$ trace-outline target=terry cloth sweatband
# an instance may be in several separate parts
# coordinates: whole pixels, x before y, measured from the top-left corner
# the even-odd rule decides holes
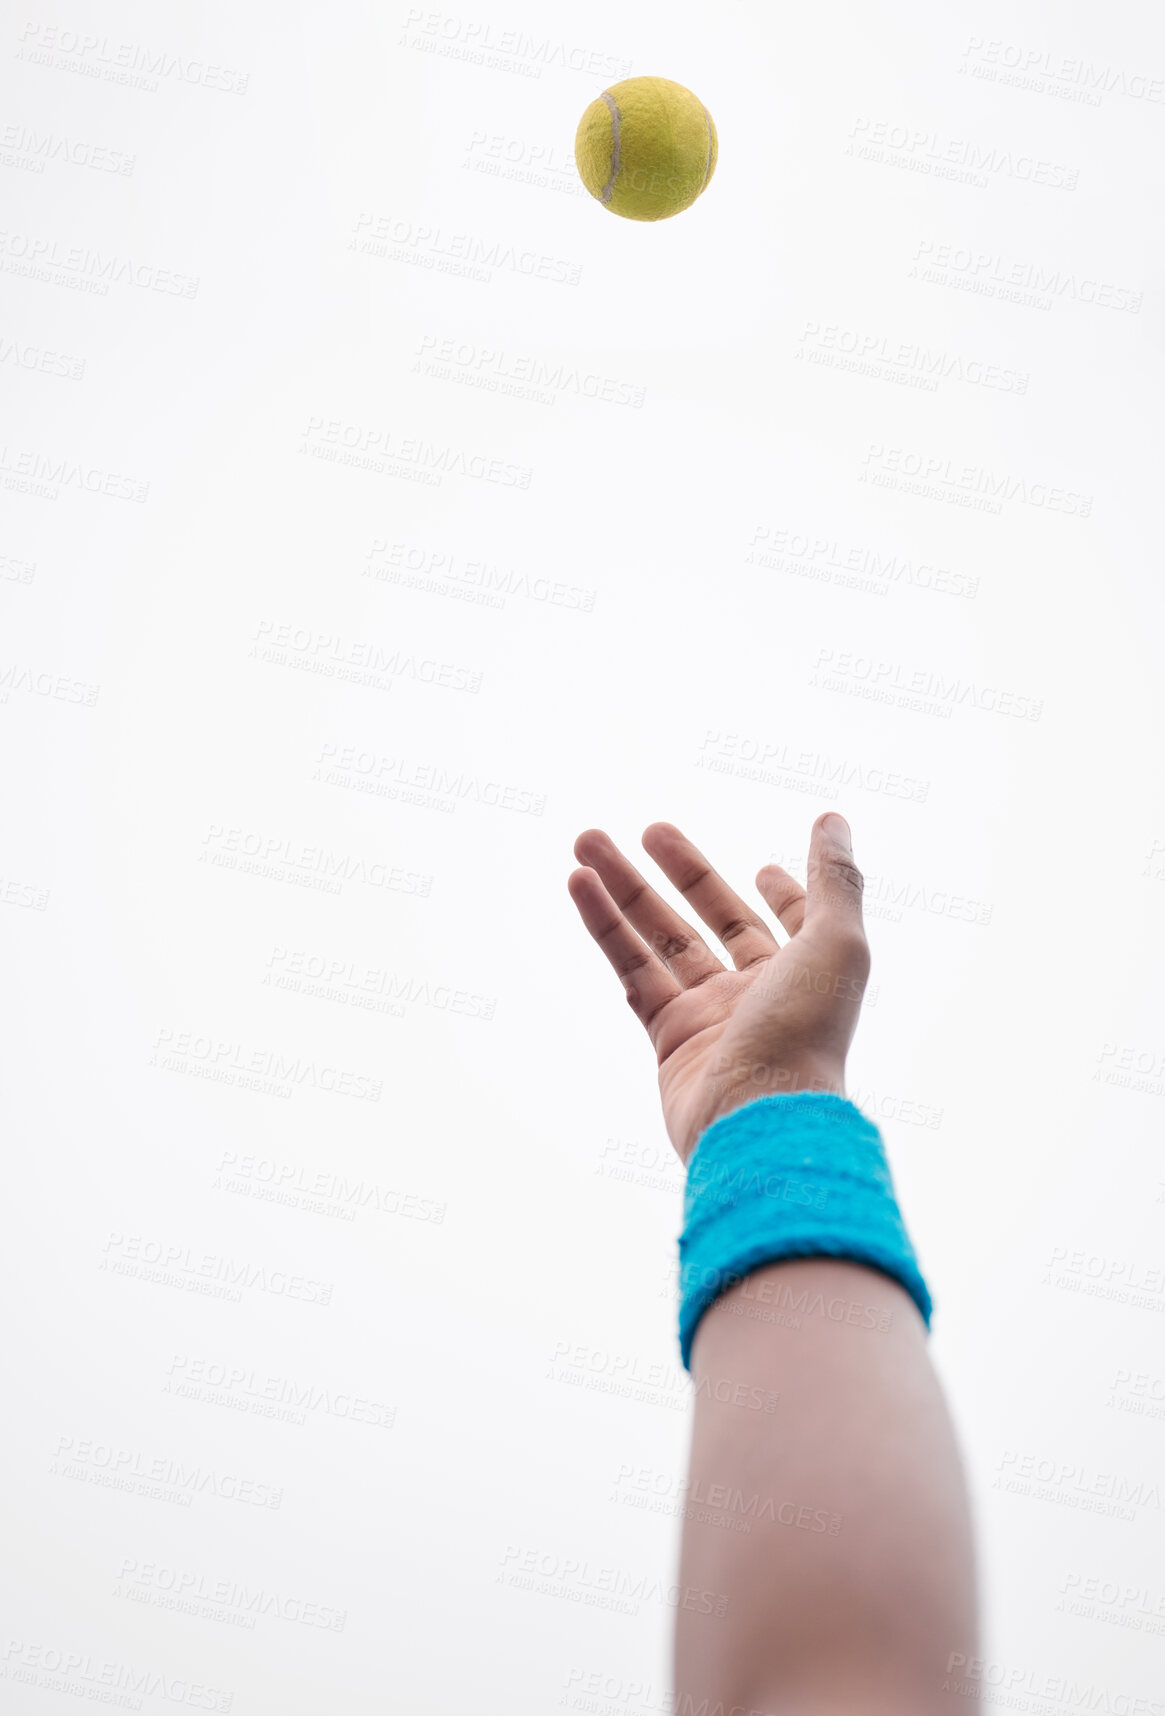
[[[692,1343],[699,1320],[715,1299],[751,1271],[781,1259],[828,1256],[867,1265],[898,1281],[914,1301],[929,1329],[932,1303],[899,1211],[879,1129],[847,1099],[825,1092],[800,1092],[787,1095],[765,1095],[715,1120],[703,1133],[688,1164],[680,1252],[679,1333],[682,1363],[689,1372]]]

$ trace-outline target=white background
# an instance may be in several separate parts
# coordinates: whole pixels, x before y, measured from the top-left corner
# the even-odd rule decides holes
[[[104,1686],[127,1707],[494,1716],[665,1711],[688,1406],[673,1325],[681,1171],[668,1157],[648,1046],[565,893],[575,833],[597,823],[634,853],[649,821],[675,820],[744,892],[769,858],[801,864],[812,817],[832,804],[849,818],[866,884],[875,990],[852,1057],[853,1093],[880,1122],[937,1309],[932,1344],[961,1431],[979,1526],[989,1634],[985,1676],[1020,1708],[1142,1710],[1160,1693],[1162,1324],[1165,808],[1159,771],[1163,40],[1144,6],[567,6],[494,11],[362,6],[34,7],[3,26],[2,592],[5,1197],[4,1710],[69,1711]],[[695,207],[658,225],[617,220],[580,190],[570,155],[579,114],[604,86],[635,73],[692,86],[719,126],[720,166]]]

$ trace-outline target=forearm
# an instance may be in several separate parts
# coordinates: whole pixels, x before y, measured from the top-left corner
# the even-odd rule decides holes
[[[910,1295],[881,1271],[832,1259],[804,1257],[761,1267],[719,1297],[702,1316],[692,1349],[695,1410],[680,1582],[728,1596],[722,1616],[680,1611],[676,1639],[677,1716],[720,1705],[777,1716],[925,1716],[966,1703],[943,1689],[952,1655],[976,1655],[975,1571],[965,1486],[949,1415],[929,1357],[924,1323]]]
[[[871,965],[861,918],[862,885],[845,819],[826,812],[812,825],[806,889],[776,864],[757,872],[757,887],[790,938],[784,946],[677,828],[654,823],[643,840],[684,898],[731,952],[734,971],[725,970],[692,926],[663,900],[600,830],[580,836],[571,890],[587,927],[610,961],[655,1048],[667,1130],[687,1171],[680,1250],[679,1351],[697,1386],[681,1584],[728,1600],[678,1612],[675,1716],[931,1716],[964,1708],[944,1688],[949,1660],[976,1656],[975,1580],[967,1504],[954,1437],[925,1343],[932,1300],[901,1217],[879,1132],[844,1096],[844,1067]]]

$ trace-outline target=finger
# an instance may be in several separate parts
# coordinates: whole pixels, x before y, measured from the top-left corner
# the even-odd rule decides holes
[[[849,827],[844,819],[834,813],[826,813],[817,819],[813,826],[810,843],[806,921],[829,923],[836,927],[855,929],[864,937],[862,918],[863,877],[853,858]]]
[[[592,868],[580,868],[568,877],[568,888],[585,926],[623,983],[628,1002],[655,1042],[653,1026],[667,1004],[683,993],[681,985],[635,933],[608,893],[599,875]]]
[[[780,949],[777,940],[763,919],[736,894],[690,841],[673,825],[661,822],[651,825],[642,836],[644,846],[702,921],[710,927],[728,951],[737,970],[745,969],[760,959],[770,957]]]
[[[711,977],[725,969],[692,926],[658,895],[603,831],[591,828],[577,838],[574,849],[577,859],[597,872],[616,905],[685,990]]]
[[[806,895],[804,888],[785,870],[774,863],[763,867],[756,877],[756,884],[763,898],[790,937],[795,935],[805,921]]]

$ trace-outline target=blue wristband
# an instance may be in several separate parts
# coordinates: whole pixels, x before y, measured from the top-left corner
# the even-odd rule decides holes
[[[701,1136],[687,1168],[681,1251],[679,1333],[682,1363],[689,1372],[692,1342],[701,1316],[717,1297],[752,1270],[782,1259],[825,1255],[867,1265],[898,1281],[914,1301],[929,1329],[933,1304],[896,1202],[892,1179],[878,1128],[845,1098],[821,1091],[763,1096],[715,1120]]]

